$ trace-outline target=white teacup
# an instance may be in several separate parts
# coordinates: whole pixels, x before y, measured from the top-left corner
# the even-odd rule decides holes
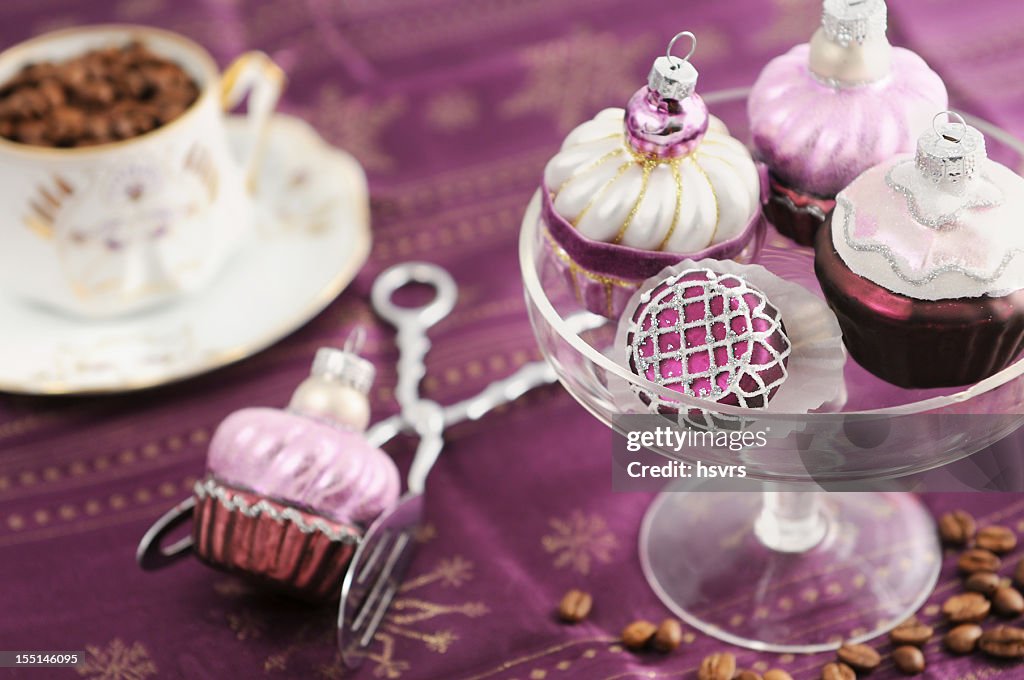
[[[66,60],[93,49],[137,41],[181,66],[199,85],[199,98],[175,120],[142,136],[102,145],[68,149],[31,146],[0,139],[0,294],[14,294],[65,312],[92,317],[114,316],[150,307],[203,287],[217,272],[250,225],[249,180],[257,163],[266,127],[284,84],[283,72],[262,52],[248,52],[237,59],[221,77],[213,59],[202,47],[180,35],[150,27],[111,25],[62,30],[32,39],[0,53],[0,85],[29,63]],[[253,144],[240,161],[229,151],[224,124],[225,111],[248,94]]]

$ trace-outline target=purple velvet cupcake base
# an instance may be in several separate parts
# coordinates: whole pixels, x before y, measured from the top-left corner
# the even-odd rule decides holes
[[[696,253],[678,253],[642,250],[625,246],[594,241],[584,236],[554,210],[550,191],[542,184],[542,200],[541,219],[545,228],[546,249],[565,276],[583,306],[589,311],[614,319],[621,315],[633,294],[645,280],[685,259],[699,260],[704,259],[728,260],[740,257],[746,251],[752,255],[760,250],[765,238],[765,219],[760,211],[756,212],[742,232],[735,238],[712,246]]]

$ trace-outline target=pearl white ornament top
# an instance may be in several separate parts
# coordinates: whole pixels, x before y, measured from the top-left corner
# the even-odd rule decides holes
[[[981,132],[961,123],[938,123],[919,139],[916,155],[900,155],[867,171],[839,194],[832,220],[832,243],[845,264],[855,273],[895,293],[922,300],[937,300],[1004,295],[1024,288],[1024,230],[1019,227],[1024,210],[1024,178],[987,157]]]
[[[689,154],[669,158],[637,152],[630,144],[624,126],[624,109],[610,107],[573,130],[566,138],[559,153],[547,164],[544,177],[547,189],[551,192],[555,211],[591,240],[648,250],[691,253],[740,236],[759,209],[760,176],[747,148],[730,134],[722,121],[710,115],[706,133]]]

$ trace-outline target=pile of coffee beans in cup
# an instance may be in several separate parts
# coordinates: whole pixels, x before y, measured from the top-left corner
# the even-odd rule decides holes
[[[195,102],[199,93],[197,84],[179,65],[153,52],[141,43],[133,42],[128,44],[94,49],[69,60],[60,62],[40,62],[27,65],[16,75],[0,87],[0,137],[28,145],[67,148],[95,145],[136,137],[171,122]]]

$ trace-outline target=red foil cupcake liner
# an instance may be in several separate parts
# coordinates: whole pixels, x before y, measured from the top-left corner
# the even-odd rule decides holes
[[[978,382],[1012,364],[1024,347],[1024,290],[1001,297],[981,297],[931,301],[914,299],[891,291],[856,274],[848,268],[834,248],[830,220],[821,228],[816,245],[815,270],[823,291],[841,326],[845,344],[851,356],[863,367],[883,380],[905,388],[927,388],[962,386]]]
[[[769,198],[764,207],[764,212],[767,219],[781,234],[804,246],[814,246],[815,238],[823,223],[830,217],[835,205],[834,199],[816,197],[788,188],[773,177],[769,178]]]
[[[345,570],[361,537],[361,530],[314,513],[296,508],[245,490],[234,488],[209,477],[195,485],[196,506],[193,533],[195,551],[202,561],[216,568],[241,573],[307,600],[322,601],[338,596]]]
[[[723,260],[737,258],[749,247],[755,253],[764,245],[765,223],[760,211],[755,213],[745,228],[737,237],[694,253],[679,253],[646,250],[592,240],[584,236],[564,218],[555,211],[548,188],[542,183],[542,198],[541,219],[545,227],[546,251],[551,255],[571,286],[581,304],[589,311],[614,319],[621,315],[631,297],[644,281],[685,259],[698,260],[708,258]]]

